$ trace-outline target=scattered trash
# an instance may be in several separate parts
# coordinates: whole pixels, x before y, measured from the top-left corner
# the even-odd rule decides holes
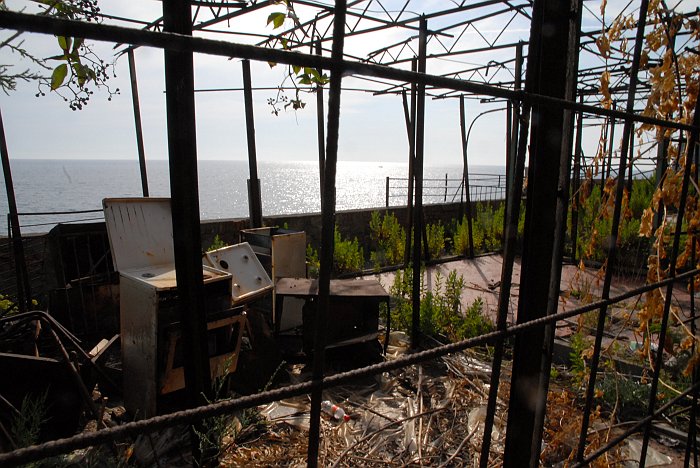
[[[626,439],[622,450],[625,461],[624,466],[632,468],[638,466],[641,455],[642,441],[636,438],[629,438]],[[673,460],[668,456],[659,452],[659,451],[648,445],[645,462],[645,466],[649,467],[658,466],[663,466],[671,464]]]
[[[350,420],[350,416],[346,414],[344,410],[338,406],[332,403],[328,400],[324,400],[321,404],[321,408],[323,412],[330,415],[334,420],[346,422]]]

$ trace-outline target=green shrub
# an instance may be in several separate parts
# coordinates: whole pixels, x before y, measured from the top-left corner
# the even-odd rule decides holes
[[[458,255],[467,255],[469,252],[469,230],[468,221],[466,216],[464,216],[461,222],[457,222],[454,232],[453,239],[454,253]]]
[[[406,233],[396,217],[393,213],[381,215],[376,211],[372,213],[370,223],[370,240],[377,249],[370,252],[370,259],[373,265],[377,267],[388,265],[395,265],[403,262],[404,258],[406,238]]]
[[[493,326],[490,320],[482,315],[483,301],[478,297],[467,310],[462,310],[461,303],[461,296],[465,285],[463,277],[457,275],[456,271],[451,271],[446,279],[438,273],[435,279],[435,286],[432,291],[426,291],[421,283],[420,320],[420,327],[421,333],[431,336],[446,336],[449,340],[457,341],[482,334],[492,330]],[[398,270],[390,290],[393,306],[391,313],[392,321],[395,328],[410,332],[412,321],[412,269]]]
[[[653,177],[647,181],[646,179],[633,181],[632,190],[629,202],[629,208],[632,214],[632,217],[640,220],[644,210],[651,205],[651,201],[655,190],[655,177]]]
[[[428,224],[426,227],[428,250],[430,258],[439,258],[444,250],[445,246],[445,228],[439,221],[438,224]]]
[[[311,278],[318,278],[320,266],[320,261],[318,251],[309,243],[306,248],[306,259],[308,270],[308,276]]]
[[[334,272],[339,274],[344,273],[361,271],[364,267],[364,252],[357,238],[350,240],[343,239],[336,224],[334,235]]]
[[[476,205],[476,211],[473,216],[472,223],[472,236],[475,253],[496,251],[503,247],[504,235],[505,203],[502,202],[494,208],[493,204],[487,203],[480,203]],[[460,223],[459,221],[455,228],[455,233],[453,237],[453,241],[456,254],[467,254],[469,249],[468,233],[469,234],[467,218],[465,215]],[[521,205],[521,209],[518,227],[519,232],[522,232],[524,223],[524,205]]]
[[[612,230],[613,205],[604,206],[600,186],[594,186],[590,194],[579,210],[579,222],[577,251],[577,258],[587,258],[601,262],[606,261],[609,251],[609,241]],[[637,181],[633,187],[632,195],[629,205],[629,216],[621,218],[618,234],[617,244],[619,249],[623,251],[629,251],[647,247],[648,240],[639,237],[640,220],[642,211],[649,205],[653,191],[653,185],[646,181]]]
[[[211,244],[206,250],[208,252],[220,249],[221,248],[226,247],[229,245],[227,243],[220,238],[219,234],[216,234]]]

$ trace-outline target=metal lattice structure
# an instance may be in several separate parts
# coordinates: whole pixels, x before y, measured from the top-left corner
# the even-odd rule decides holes
[[[685,134],[686,161],[697,161],[696,147],[700,120],[697,104],[681,119],[642,112],[654,89],[654,66],[662,63],[665,56],[643,53],[644,36],[663,18],[647,18],[649,1],[631,2],[612,13],[622,18],[609,45],[610,26],[587,1],[496,0],[431,3],[430,8],[417,1],[339,0],[334,4],[310,0],[297,0],[283,3],[255,0],[248,2],[163,0],[163,18],[146,20],[104,16],[99,24],[4,11],[0,12],[0,27],[34,33],[72,36],[113,43],[128,53],[136,46],[164,49],[171,186],[176,262],[187,353],[186,378],[192,409],[2,454],[0,464],[17,464],[182,423],[189,423],[290,396],[311,393],[312,407],[308,446],[308,466],[318,465],[321,392],[329,387],[488,343],[494,350],[489,396],[480,461],[482,467],[490,466],[491,436],[507,340],[513,339],[513,364],[503,465],[538,464],[547,405],[554,328],[559,321],[591,312],[598,313],[580,435],[573,465],[582,466],[593,462],[635,431],[645,434],[640,463],[643,467],[653,419],[679,402],[691,402],[686,461],[695,449],[695,411],[699,386],[697,380],[664,405],[656,407],[663,352],[657,353],[650,377],[650,396],[645,416],[593,452],[586,448],[608,308],[623,300],[656,290],[665,290],[658,342],[663,343],[668,329],[673,285],[693,280],[700,272],[694,264],[677,271],[682,236],[696,234],[683,231],[683,217],[698,180],[689,162],[684,165],[675,229],[670,242],[668,275],[619,295],[610,293],[617,253],[615,241],[623,213],[624,191],[636,168],[640,172],[650,158],[660,180],[665,171],[662,157],[647,155]],[[343,83],[371,93],[402,96],[409,144],[409,190],[416,195],[408,199],[409,219],[413,226],[412,264],[421,264],[422,194],[425,136],[425,108],[427,99],[460,99],[462,140],[465,145],[464,100],[505,102],[509,112],[505,162],[508,177],[505,240],[496,332],[423,351],[419,350],[420,267],[413,270],[413,344],[415,352],[396,360],[330,376],[324,375],[324,328],[328,314],[336,199],[335,190]],[[202,302],[193,67],[194,53],[312,68],[329,73],[327,115],[323,115],[324,94],[317,92],[323,228],[312,381],[209,405],[200,398],[209,384]],[[586,167],[590,169],[599,164],[615,195],[611,208],[611,238],[601,300],[563,312],[558,312],[559,287],[567,233],[567,216],[573,216],[571,236],[575,243],[577,210],[570,210],[569,194],[577,194]],[[516,324],[507,323],[521,199],[526,196],[521,281]],[[259,225],[261,213],[254,141],[249,140],[251,222]],[[581,154],[584,119],[588,130],[611,132],[602,157]],[[273,33],[251,26],[246,17],[284,13],[284,25]],[[663,138],[646,137],[640,158],[632,155],[633,131],[643,124]],[[675,35],[674,51],[698,50],[697,29]],[[696,13],[665,9],[669,25],[695,18]],[[697,69],[689,81],[677,84],[680,97],[697,92]],[[615,122],[622,125],[619,151],[613,146]],[[17,258],[22,258],[20,228],[14,234]],[[10,172],[3,134],[2,154],[6,177]],[[583,16],[601,26],[583,30]],[[468,156],[463,149],[464,180],[468,182]],[[143,171],[144,196],[149,188]],[[387,44],[382,38],[389,30],[392,34]],[[252,127],[252,110],[247,100],[247,109]],[[295,85],[311,89],[319,84]],[[250,93],[250,76],[244,86]],[[694,332],[694,307],[690,317]]]

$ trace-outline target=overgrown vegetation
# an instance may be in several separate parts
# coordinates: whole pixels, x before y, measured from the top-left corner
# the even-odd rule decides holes
[[[614,184],[610,183],[606,185],[602,193],[600,185],[596,185],[591,188],[591,184],[586,185],[579,194],[578,198],[579,208],[578,238],[576,258],[605,262],[610,249],[609,241],[612,230],[612,214],[614,206]],[[623,254],[618,257],[625,261],[625,254],[629,254],[635,258],[641,258],[648,253],[648,241],[639,235],[644,207],[650,205],[655,184],[653,180],[634,180],[630,198],[626,196],[623,202],[622,216],[618,233],[617,246]],[[634,261],[632,257],[627,261]]]
[[[370,260],[375,268],[377,268],[388,265],[395,265],[401,263],[404,259],[406,238],[406,231],[400,224],[396,216],[392,213],[381,215],[375,210],[371,215],[370,226],[370,238],[371,244]]]
[[[334,234],[334,248],[333,273],[337,275],[347,273],[358,272],[364,269],[365,262],[364,255],[364,251],[356,237],[352,240],[344,239],[336,224]],[[318,277],[320,265],[319,251],[309,244],[306,250],[306,257],[309,268],[309,277]]]
[[[207,249],[206,251],[209,252],[223,248],[229,246],[227,245],[229,244],[222,240],[220,236],[216,234],[211,244]]]
[[[430,290],[426,289],[423,280],[421,287],[420,316],[420,329],[423,334],[440,338],[446,338],[451,341],[457,341],[476,336],[493,330],[493,325],[489,319],[483,315],[483,302],[479,297],[466,309],[462,309],[461,296],[465,285],[463,277],[454,270],[445,278],[440,273],[436,274],[434,287]],[[412,269],[397,270],[390,291],[392,303],[391,316],[393,327],[410,333],[412,321]]]
[[[46,422],[47,398],[47,392],[39,394],[28,394],[23,398],[19,414],[16,414],[11,424],[10,430],[13,441],[18,447],[26,447],[38,443],[42,425]]]
[[[426,226],[427,244],[429,255],[431,259],[439,258],[442,254],[445,248],[445,227],[439,222],[436,224],[429,224]]]

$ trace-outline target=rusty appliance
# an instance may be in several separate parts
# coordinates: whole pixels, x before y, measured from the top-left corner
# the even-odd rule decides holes
[[[241,240],[249,243],[275,285],[280,278],[306,278],[307,274],[306,263],[306,232],[274,227],[258,228],[246,229],[241,231]],[[270,318],[274,325],[275,334],[302,327],[302,309],[305,303],[303,299],[296,297],[279,297],[273,290],[271,309],[273,311],[284,306],[286,313],[277,320],[278,314],[273,314]]]
[[[272,291],[273,285],[271,279],[247,242],[238,244],[207,252],[203,256],[204,265],[230,273],[232,277],[232,301],[233,305],[245,304],[262,297]]]
[[[120,277],[120,315],[124,400],[126,409],[138,418],[147,418],[163,412],[165,408],[164,400],[167,395],[184,388],[184,374],[180,341],[181,331],[179,323],[178,298],[175,269],[170,198],[117,198],[102,200],[113,261]],[[207,266],[203,267],[210,364],[213,378],[235,370],[245,321],[242,307],[231,307],[232,274]]]

